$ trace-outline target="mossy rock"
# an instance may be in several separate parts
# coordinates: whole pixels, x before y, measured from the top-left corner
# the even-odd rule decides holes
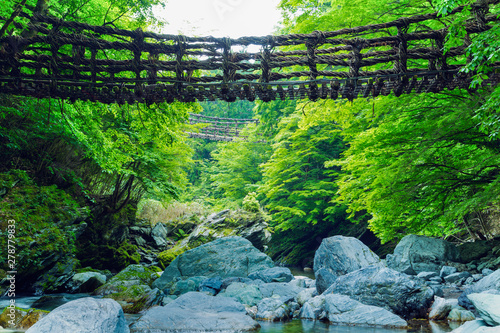
[[[18,326],[19,329],[28,329],[41,319],[49,314],[49,311],[42,310],[36,309],[30,309],[29,311],[19,323]]]
[[[125,289],[124,291],[107,295],[104,297],[109,298],[110,298],[116,301],[123,301],[129,303],[133,303],[137,301],[145,294],[149,293],[152,289],[147,285],[134,285]]]
[[[98,295],[108,295],[116,293],[121,293],[125,292],[130,287],[136,285],[144,285],[151,286],[154,281],[160,276],[156,268],[152,268],[146,267],[139,265],[130,265],[112,278],[104,285],[98,288],[93,294]]]
[[[158,258],[160,266],[164,269],[169,266],[172,261],[178,256],[188,250],[190,249],[186,247],[175,246],[171,248],[158,254]]]
[[[49,311],[42,310],[38,309],[30,309],[28,310],[17,307],[14,308],[12,313],[10,308],[6,307],[0,316],[0,326],[6,328],[10,328],[21,329],[26,330],[32,326],[38,321],[47,315],[48,315]],[[14,317],[14,326],[12,326],[10,322],[12,319],[8,315],[13,313]]]
[[[82,265],[95,267],[101,270],[105,270],[110,269],[115,271],[123,269],[130,265],[139,264],[140,260],[140,254],[137,252],[138,246],[124,242],[117,247],[107,244],[99,244],[87,243],[82,246],[85,246],[79,250],[79,257]]]

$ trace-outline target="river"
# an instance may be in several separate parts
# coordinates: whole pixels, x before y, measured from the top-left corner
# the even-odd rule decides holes
[[[459,326],[450,326],[445,323],[440,323],[430,322],[422,320],[410,322],[410,329],[388,329],[372,327],[365,327],[343,326],[331,325],[318,321],[295,320],[287,322],[260,322],[261,328],[257,333],[408,333],[412,332],[429,333],[446,333]],[[88,297],[88,294],[56,294],[53,301],[44,304],[41,308],[49,311],[67,302],[83,297]],[[22,308],[29,309],[41,296],[26,296],[16,298],[16,306]],[[9,298],[0,298],[0,306],[1,312],[9,303]],[[131,315],[125,314],[127,321],[131,323],[138,319],[141,315]],[[25,331],[17,330],[0,329],[1,333],[19,333]]]

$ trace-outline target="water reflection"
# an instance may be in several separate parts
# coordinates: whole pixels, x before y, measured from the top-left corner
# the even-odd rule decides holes
[[[331,325],[318,321],[306,321],[294,320],[294,321],[283,323],[260,322],[261,326],[259,333],[445,333],[450,332],[459,325],[453,326],[449,325],[445,322],[441,323],[423,321],[410,321],[410,329],[391,329],[376,327],[343,326]]]

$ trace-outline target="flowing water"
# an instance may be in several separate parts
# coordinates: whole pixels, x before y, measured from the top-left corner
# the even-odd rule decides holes
[[[412,333],[416,332],[423,333],[446,333],[459,326],[450,326],[446,323],[427,322],[423,320],[410,322],[410,329],[390,329],[371,327],[360,327],[331,325],[318,321],[294,320],[292,321],[280,323],[268,322],[260,322],[261,328],[257,333]],[[83,297],[88,297],[88,294],[58,294],[53,296],[50,302],[46,302],[39,308],[50,311],[59,306],[73,300]],[[40,299],[40,296],[16,297],[16,306],[22,308],[29,309],[36,301]],[[0,313],[9,303],[9,298],[0,298]],[[133,315],[125,314],[127,321],[131,323],[138,319],[141,315]],[[17,330],[0,329],[1,333],[19,333],[25,331]]]

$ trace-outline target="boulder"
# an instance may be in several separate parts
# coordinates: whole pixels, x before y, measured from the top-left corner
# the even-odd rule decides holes
[[[254,247],[251,242],[241,237],[225,237],[187,251],[177,256],[165,270],[160,278],[154,282],[154,286],[162,290],[167,289],[175,277],[181,277],[204,276],[208,278],[218,276],[222,278],[231,277],[245,277],[254,272],[273,267],[274,265],[270,257],[261,252]]]
[[[434,272],[421,272],[417,274],[417,277],[426,281],[430,281],[431,278],[439,277],[438,273]]]
[[[395,327],[402,328],[407,326],[406,321],[389,311],[383,308],[374,306],[366,305],[354,300],[347,296],[335,294],[330,294],[325,296],[325,307],[328,319],[332,324],[349,325],[369,325],[389,327]]]
[[[219,292],[222,288],[222,280],[218,275],[217,277],[209,278],[202,281],[199,286],[199,291],[202,292],[206,293],[213,296],[219,293]]]
[[[472,276],[469,272],[465,271],[466,272],[459,272],[448,275],[444,277],[445,282],[450,283],[455,283],[463,279],[464,280],[465,280],[470,277],[472,277]]]
[[[240,282],[244,283],[251,284],[254,282],[253,280],[245,277],[230,277],[222,280],[222,284],[220,289],[225,289],[231,284],[235,282]]]
[[[475,294],[471,294],[467,296],[474,306],[485,323],[490,326],[500,326],[500,295],[484,294]]]
[[[179,296],[188,292],[193,291],[199,291],[199,287],[202,281],[206,280],[207,278],[203,276],[193,276],[195,277],[181,278],[176,278],[175,281],[169,290],[169,294]]]
[[[262,212],[249,212],[242,210],[233,211],[223,210],[223,211],[209,215],[203,222],[197,223],[187,237],[180,242],[179,246],[183,248],[193,248],[205,243],[218,239],[230,236],[238,236],[249,240],[255,247],[261,251],[265,250],[272,237],[268,223],[270,219],[268,215]],[[186,233],[190,230],[183,228]]]
[[[153,307],[145,312],[144,315],[131,325],[131,332],[161,332],[165,333],[184,332],[197,332],[201,330],[205,332],[228,332],[251,331],[259,328],[259,324],[249,316],[246,313],[245,307],[240,303],[230,298],[218,297],[209,296],[203,293],[197,292],[190,292],[181,296],[172,302],[164,306]]]
[[[452,331],[451,333],[478,333],[482,332],[484,333],[488,332],[481,329],[486,328],[486,324],[483,320],[479,319],[480,320],[469,321],[457,328]]]
[[[475,293],[481,293],[490,290],[495,290],[500,291],[500,269],[486,276],[471,286],[466,289],[458,299],[459,305],[467,309],[471,309],[472,305],[470,301],[467,297],[467,295]]]
[[[15,307],[5,307],[1,315],[0,316],[0,325],[6,327],[18,327],[19,324],[26,315],[27,315],[28,311],[24,309],[18,308],[14,306]]]
[[[35,294],[54,293],[65,292],[65,286],[71,279],[75,273],[75,270],[78,264],[78,260],[74,258],[70,258],[62,259],[60,258],[57,263],[44,273],[39,276],[36,281],[31,287]],[[44,262],[51,259],[44,259]],[[60,257],[56,255],[58,258]]]
[[[472,261],[481,259],[487,256],[490,251],[497,245],[500,244],[500,240],[487,241],[485,240],[480,240],[473,242],[468,242],[458,245],[457,247],[459,251],[462,261],[463,262],[467,263]]]
[[[258,312],[257,310],[256,319],[270,321],[282,321],[290,319],[291,315],[289,306],[279,299],[275,298],[265,298],[260,301],[257,306]]]
[[[446,319],[449,321],[454,322],[461,322],[472,321],[476,319],[474,315],[471,311],[466,310],[463,308],[459,306],[457,306],[451,310]]]
[[[326,318],[325,305],[325,295],[320,295],[315,297],[314,297],[306,302],[302,307],[298,316],[302,319],[322,320],[322,319]]]
[[[317,295],[317,292],[315,288],[307,288],[298,293],[297,298],[296,296],[297,301],[301,306],[305,304],[309,299],[313,298],[316,293]]]
[[[129,329],[126,322],[123,311],[119,304],[115,301],[108,299],[96,299],[89,297],[75,300],[67,303],[55,309],[32,326],[26,333],[65,333],[69,332],[94,333],[128,333]]]
[[[153,282],[159,277],[157,272],[151,268],[147,268],[141,265],[130,265],[111,278],[106,284],[105,284],[94,291],[93,295],[100,295],[105,296],[113,293],[117,293],[124,292],[128,288],[135,285],[144,285],[151,286]]]
[[[439,275],[441,278],[445,278],[445,277],[455,273],[457,272],[457,268],[456,267],[448,266],[443,266],[440,271],[439,274]]]
[[[48,315],[49,311],[42,310],[38,309],[29,309],[27,310],[15,307],[14,308],[6,307],[0,316],[0,327],[7,327],[11,329],[17,329],[26,330],[32,326],[38,321],[44,317]]]
[[[396,247],[393,254],[389,254],[386,258],[388,267],[407,274],[415,275],[421,272],[427,272],[429,271],[440,272],[441,267],[450,261],[454,262],[459,261],[460,257],[457,248],[451,243],[444,240],[422,236],[414,235],[408,235],[401,240]]]
[[[266,283],[277,282],[289,282],[293,280],[293,276],[289,268],[283,267],[273,267],[271,268],[255,272],[248,275],[248,279],[249,278],[254,280],[259,279]]]
[[[316,280],[316,287],[319,293],[324,292],[338,277],[367,266],[374,265],[383,266],[380,258],[358,239],[352,237],[336,236],[323,239],[321,244],[314,256],[314,269]]]
[[[163,223],[157,223],[154,227],[151,232],[151,235],[157,247],[161,248],[166,246],[167,244],[167,237],[168,233],[167,229],[164,225]]]
[[[446,299],[439,297],[435,296],[434,298],[434,302],[432,305],[429,315],[429,319],[432,320],[442,320],[446,319],[451,310],[455,307],[458,306],[458,301],[455,299]]]
[[[292,281],[287,283],[265,283],[258,286],[264,298],[268,298],[272,297],[279,298],[284,302],[288,302],[297,298],[297,295],[305,288],[301,288],[294,285]]]
[[[354,299],[367,305],[371,305],[385,308],[404,318],[423,318],[427,317],[427,311],[433,299],[434,292],[431,288],[426,286],[418,279],[385,267],[369,266],[339,277],[323,294],[340,294],[349,296]]]
[[[263,299],[263,296],[258,286],[245,284],[246,283],[235,282],[228,286],[227,289],[217,295],[217,297],[232,297],[244,305],[253,306],[258,305],[259,301]]]
[[[476,283],[472,288],[473,293],[478,293],[486,290],[495,289],[500,291],[500,269],[489,274]]]
[[[78,273],[73,276],[68,282],[65,287],[69,293],[90,293],[106,283],[107,278],[104,274],[97,272],[84,272],[82,273]]]

